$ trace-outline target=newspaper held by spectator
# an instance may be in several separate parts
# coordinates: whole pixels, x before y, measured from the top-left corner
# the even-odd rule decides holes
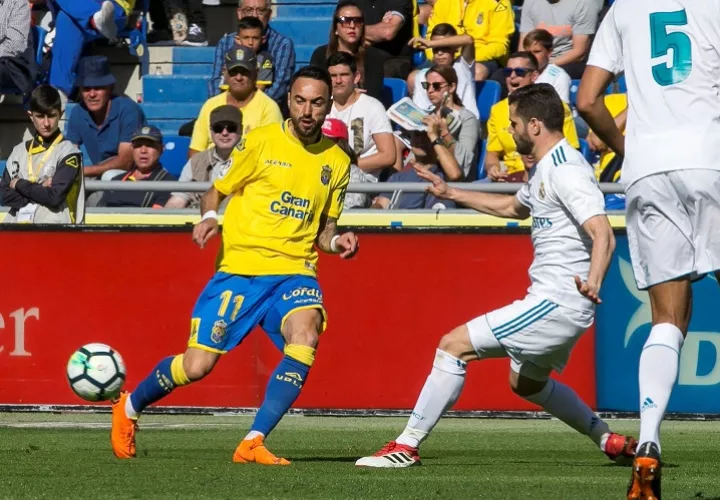
[[[405,97],[394,104],[387,110],[387,117],[401,127],[407,130],[426,131],[426,125],[421,121],[428,113],[417,106],[409,97]]]

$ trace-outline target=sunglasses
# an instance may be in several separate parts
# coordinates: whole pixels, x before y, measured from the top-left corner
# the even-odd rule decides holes
[[[343,25],[344,26],[350,25],[352,22],[356,25],[364,24],[364,20],[362,16],[335,16],[335,22]]]
[[[523,68],[521,67],[517,68],[513,68],[505,67],[507,68],[503,68],[504,75],[507,77],[511,77],[514,72],[518,77],[523,77],[535,70],[531,68]]]
[[[212,125],[212,131],[217,134],[219,134],[226,130],[230,133],[238,133],[238,125],[234,123],[228,123],[220,122]]]
[[[431,82],[422,82],[421,85],[424,90],[428,90],[430,87],[435,91],[439,91],[444,87],[448,85],[447,83],[435,82],[429,83]]]

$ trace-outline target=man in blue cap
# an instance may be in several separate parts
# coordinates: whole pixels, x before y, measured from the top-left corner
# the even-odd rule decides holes
[[[165,170],[160,163],[160,157],[163,151],[163,137],[161,131],[155,126],[144,126],[135,131],[131,140],[132,148],[133,168],[129,171],[116,176],[111,180],[128,182],[143,181],[174,181],[178,179]],[[166,204],[170,196],[169,192],[116,191],[115,191],[106,191],[98,206],[111,207],[127,207],[160,208]]]
[[[90,56],[81,59],[78,68],[77,84],[80,90],[80,105],[74,108],[68,121],[66,138],[78,146],[84,145],[90,159],[90,165],[84,167],[85,178],[100,177],[105,181],[127,171],[132,165],[132,153],[131,140],[133,132],[147,123],[144,114],[139,105],[126,96],[113,96],[113,87],[116,81],[110,70],[110,65],[106,56]]]
[[[49,83],[69,96],[72,94],[75,78],[75,70],[82,53],[85,44],[102,38],[110,40],[114,39],[119,31],[124,29],[129,15],[134,7],[135,0],[51,0],[46,3],[53,12],[56,32],[52,50],[53,55],[49,78]]]

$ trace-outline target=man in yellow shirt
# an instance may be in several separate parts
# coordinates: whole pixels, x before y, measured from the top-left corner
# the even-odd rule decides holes
[[[510,130],[509,106],[507,97],[493,106],[487,123],[488,135],[485,162],[484,166],[488,177],[494,181],[524,182],[525,176],[525,162],[530,163],[530,159],[522,157],[516,150],[516,145]],[[539,75],[537,58],[530,52],[517,52],[511,55],[504,70],[508,92],[511,93],[519,88],[533,84]],[[564,102],[565,116],[563,131],[565,137],[572,147],[579,149],[579,141],[570,108]]]
[[[228,91],[213,97],[205,102],[194,125],[190,146],[189,156],[191,157],[198,152],[206,150],[213,146],[210,130],[210,113],[216,108],[223,105],[235,105],[241,110],[244,130],[243,134],[255,128],[274,123],[282,123],[282,115],[277,103],[256,87],[258,73],[256,56],[252,50],[243,46],[236,46],[225,54],[224,76],[228,86]]]
[[[612,162],[616,157],[616,153],[611,149],[591,130],[588,135],[587,140],[591,149],[596,152],[600,153],[600,159],[595,170],[596,178],[601,182],[619,182],[621,173],[622,161],[617,162]],[[619,129],[624,133],[627,119],[627,106],[628,108],[627,94],[623,93],[617,94],[609,94],[604,97],[604,102],[606,107],[610,113]]]
[[[269,379],[266,395],[249,433],[236,449],[232,460],[237,463],[257,463],[265,465],[289,465],[290,461],[275,456],[263,445],[265,439],[299,395],[314,359],[320,333],[325,329],[327,317],[323,306],[322,293],[316,279],[317,247],[324,252],[340,254],[342,258],[352,257],[359,248],[354,233],[337,234],[337,221],[342,211],[345,192],[349,181],[350,159],[336,144],[321,134],[321,127],[331,107],[331,80],[327,71],[316,66],[308,66],[296,72],[290,83],[289,104],[290,120],[254,130],[248,134],[231,155],[231,161],[201,200],[202,221],[194,227],[193,240],[202,248],[218,231],[217,211],[224,197],[232,196],[223,222],[223,252],[219,269],[200,296],[192,314],[190,337],[186,353],[163,359],[131,394],[124,392],[113,405],[111,441],[114,454],[119,458],[134,458],[136,421],[143,409],[163,398],[175,388],[201,379],[211,371],[221,355],[236,347],[259,324],[285,355]]]
[[[515,31],[514,14],[509,0],[437,0],[434,5],[432,13],[428,21],[428,38],[437,24],[448,23],[455,27],[459,35],[468,34],[474,39],[475,49],[475,81],[486,80],[496,70],[501,68],[509,52],[510,38]],[[431,59],[432,53],[427,51],[427,58]]]

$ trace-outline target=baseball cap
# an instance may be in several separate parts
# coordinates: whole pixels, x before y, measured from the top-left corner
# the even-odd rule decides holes
[[[218,123],[233,123],[240,127],[242,123],[242,115],[240,109],[235,106],[229,105],[223,105],[214,109],[210,114],[210,126],[214,125]]]
[[[246,47],[238,45],[235,45],[234,47],[225,53],[224,60],[224,64],[227,70],[230,70],[236,67],[241,67],[251,71],[257,69],[257,59],[254,52],[250,49]]]
[[[344,122],[338,119],[334,118],[326,118],[323,124],[322,129],[322,133],[326,136],[333,139],[343,139],[348,140],[349,138],[347,127]]]
[[[135,131],[132,135],[131,142],[139,139],[148,139],[161,144],[163,143],[163,137],[161,131],[157,127],[153,126],[143,126]]]

